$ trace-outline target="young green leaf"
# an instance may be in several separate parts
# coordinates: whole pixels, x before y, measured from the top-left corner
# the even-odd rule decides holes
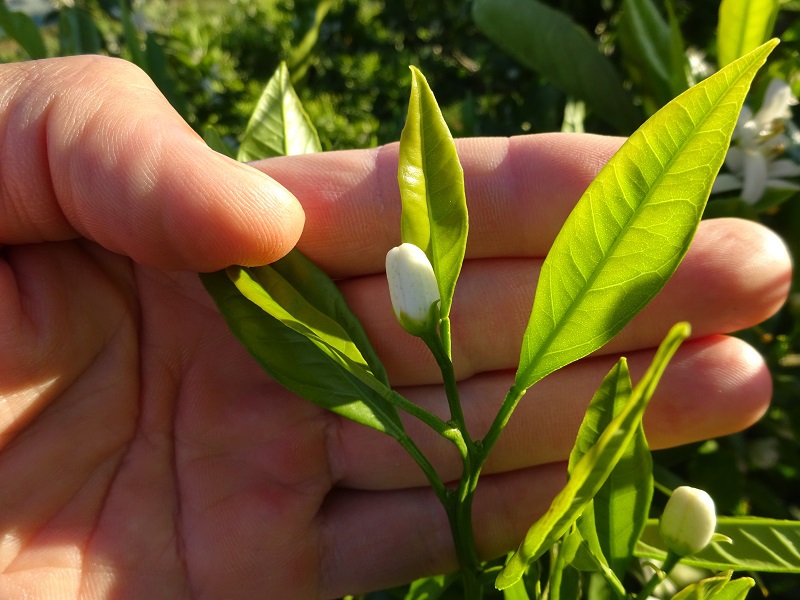
[[[446,575],[439,575],[425,578],[414,581],[410,586],[403,600],[437,600],[443,597],[452,584],[458,579],[458,574],[448,574]]]
[[[240,291],[225,271],[201,275],[202,281],[216,303],[231,330],[270,376],[283,386],[312,402],[343,416],[398,438],[404,435],[404,430],[395,408],[388,398],[390,392],[377,377],[366,377],[365,359],[360,361],[354,357],[354,348],[360,346],[351,339],[360,335],[352,333],[352,325],[338,326],[325,311],[330,309],[316,302],[317,298],[304,299],[279,282],[280,291],[276,294],[288,303],[288,308],[276,302],[275,310],[285,321],[270,315]],[[303,315],[316,311],[309,326],[292,328],[292,312],[295,308]],[[253,278],[243,278],[240,282],[247,292],[264,300],[265,289],[257,290]],[[336,347],[327,344],[333,334],[344,330],[350,336],[350,342],[341,341]]]
[[[741,578],[730,581],[733,571],[726,572],[700,581],[688,586],[673,596],[671,600],[744,600],[751,588],[756,584],[752,578]]]
[[[642,122],[642,114],[634,105],[613,65],[599,50],[595,41],[566,15],[536,0],[473,0],[472,13],[477,27],[490,39],[524,66],[540,73],[569,95],[585,101],[598,115],[616,127],[620,133],[630,133]]]
[[[740,108],[755,74],[777,42],[773,40],[682,94],[648,120],[618,151],[585,192],[558,235],[542,267],[530,320],[524,337],[515,386],[520,391],[528,388],[546,375],[598,349],[620,331],[664,286],[686,253],[700,219],[714,179],[722,163]]]
[[[298,251],[293,250],[283,258],[270,265],[254,268],[232,267],[228,270],[229,276],[243,295],[289,327],[307,336],[315,337],[332,349],[348,357],[352,363],[360,365],[385,386],[389,386],[388,377],[357,317],[353,314],[334,282],[320,269]]]
[[[648,370],[633,391],[623,410],[608,425],[593,446],[576,462],[566,485],[552,502],[548,510],[530,529],[521,545],[497,578],[496,585],[498,589],[504,589],[514,584],[523,574],[528,564],[542,555],[572,526],[601,487],[633,439],[646,408],[669,361],[690,332],[688,324],[680,323],[671,329],[659,348]]]
[[[718,542],[712,541],[707,548],[697,554],[682,560],[684,564],[712,570],[725,570],[729,569],[764,572],[800,573],[800,521],[789,521],[751,517],[718,517],[716,531],[730,538],[732,543]],[[647,523],[641,539],[636,548],[636,556],[661,560],[666,556],[666,548],[658,533],[658,520],[650,519]]]
[[[425,77],[412,66],[412,86],[407,120],[401,135],[399,155],[398,178],[402,202],[401,235],[403,243],[412,243],[424,251],[432,264],[438,283],[441,297],[440,318],[445,319],[449,313],[456,283],[464,257],[468,230],[468,221],[463,171],[459,161],[454,142]]]
[[[606,562],[618,579],[622,579],[627,570],[635,546],[647,519],[653,492],[652,459],[641,422],[636,429],[634,437],[603,485],[592,500],[591,509],[584,512],[578,521],[581,532],[591,549],[600,550],[598,558]],[[625,359],[621,359],[604,380],[589,406],[580,429],[570,460],[571,470],[583,454],[593,445],[611,420],[622,411],[631,394],[631,382]]]
[[[524,580],[520,579],[517,583],[503,590],[503,596],[504,600],[531,600],[526,588]]]
[[[609,587],[609,593],[615,598],[621,600],[627,597],[626,591],[621,581],[609,567],[599,548],[599,543],[593,549],[581,533],[580,526],[582,520],[590,522],[592,531],[594,531],[592,504],[591,501],[578,521],[578,525],[566,537],[562,547],[565,554],[565,558],[576,570],[583,571],[596,572],[603,576]]]
[[[286,64],[282,62],[267,84],[248,122],[237,156],[238,160],[244,162],[279,156],[285,156],[319,152],[321,148],[318,136],[291,83]]]
[[[779,8],[779,0],[722,0],[719,10],[719,17],[717,37],[719,66],[723,67],[756,48],[767,40],[771,35]]]

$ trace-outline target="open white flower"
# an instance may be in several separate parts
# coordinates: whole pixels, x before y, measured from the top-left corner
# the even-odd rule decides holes
[[[725,164],[730,172],[718,175],[711,192],[716,193],[741,189],[741,197],[752,205],[761,198],[767,188],[800,190],[800,185],[785,179],[800,176],[800,166],[790,159],[780,157],[790,144],[800,142],[800,134],[791,119],[791,107],[797,103],[788,84],[780,79],[772,79],[767,89],[760,109],[754,114],[748,106],[743,106],[732,137],[732,144],[726,156]]]

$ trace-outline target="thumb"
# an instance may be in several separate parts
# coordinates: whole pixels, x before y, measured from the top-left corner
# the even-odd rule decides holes
[[[0,245],[43,242],[84,237],[144,264],[161,268],[210,271],[234,264],[254,265],[272,262],[287,253],[299,238],[305,220],[300,205],[290,193],[265,174],[212,151],[176,113],[147,76],[130,62],[96,56],[86,56],[0,65]]]

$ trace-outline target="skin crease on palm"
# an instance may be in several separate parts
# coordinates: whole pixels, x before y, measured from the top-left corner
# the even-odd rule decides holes
[[[175,114],[144,74],[125,62],[86,57],[0,66],[0,512],[0,598],[325,598],[383,587],[456,567],[444,514],[417,467],[390,438],[330,415],[272,383],[231,335],[194,273],[235,264],[259,265],[277,259],[295,244],[337,279],[402,394],[442,415],[446,408],[435,365],[419,342],[403,332],[393,319],[382,265],[386,251],[399,242],[399,197],[396,182],[397,146],[264,161],[251,169],[212,153]],[[496,448],[477,492],[474,527],[482,556],[495,556],[513,547],[563,483],[565,461],[587,402],[616,357],[625,354],[637,378],[668,328],[679,319],[693,323],[693,335],[671,364],[645,419],[649,441],[656,449],[737,431],[758,420],[771,398],[770,376],[758,354],[742,342],[722,335],[759,322],[777,310],[789,292],[790,266],[785,246],[758,224],[734,220],[704,221],[685,261],[663,292],[604,350],[545,379],[528,392]],[[453,311],[454,358],[472,436],[482,435],[511,382],[541,260],[573,204],[622,141],[601,136],[551,135],[460,141],[471,219],[469,247]],[[446,479],[458,478],[459,463],[449,447],[409,419],[407,427]]]

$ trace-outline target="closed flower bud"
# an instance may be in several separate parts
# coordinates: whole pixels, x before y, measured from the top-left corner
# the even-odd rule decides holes
[[[667,547],[675,554],[682,557],[700,552],[710,543],[716,527],[716,519],[714,501],[705,491],[687,486],[682,486],[675,489],[666,506],[659,522],[659,532]]]
[[[434,271],[431,264],[423,250],[408,242],[389,250],[386,259],[386,269],[392,305],[396,318],[406,331],[415,335],[419,335],[434,328],[438,321],[438,311],[432,310],[432,306],[441,299]]]

